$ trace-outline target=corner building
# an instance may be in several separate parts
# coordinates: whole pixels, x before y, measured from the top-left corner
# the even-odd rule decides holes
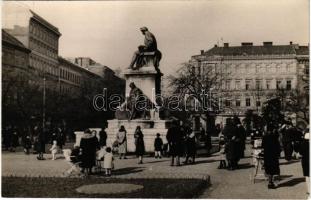
[[[237,115],[242,118],[246,110],[252,110],[255,112],[260,112],[264,102],[273,97],[279,89],[288,90],[288,91],[301,88],[299,87],[301,77],[306,75],[305,73],[309,66],[309,47],[291,43],[284,45],[273,45],[273,42],[263,42],[263,45],[257,46],[250,42],[244,42],[239,46],[229,46],[229,43],[224,43],[224,46],[220,47],[216,45],[207,51],[201,50],[201,54],[192,56],[190,61],[195,65],[198,74],[203,74],[206,72],[220,72],[222,76],[219,80],[217,89],[212,91],[213,97],[219,99],[219,113],[216,118],[216,123],[225,123],[225,118]]]

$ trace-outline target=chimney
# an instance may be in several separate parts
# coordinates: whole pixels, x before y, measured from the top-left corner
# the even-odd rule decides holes
[[[294,44],[292,43],[294,42],[290,41],[290,45]]]
[[[229,43],[224,43],[224,47],[228,48],[229,47]]]
[[[263,46],[273,46],[273,42],[263,42]]]
[[[217,44],[215,44],[214,47],[217,47]]]
[[[204,54],[204,50],[200,50],[202,56]]]
[[[253,46],[253,43],[251,42],[243,42],[242,41],[241,46]]]

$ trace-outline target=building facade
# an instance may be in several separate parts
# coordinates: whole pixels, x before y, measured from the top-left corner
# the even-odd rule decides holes
[[[275,45],[271,42],[263,42],[264,45],[256,46],[249,42],[244,42],[239,46],[229,46],[228,42],[221,47],[216,46],[206,51],[202,50],[200,55],[196,55],[192,56],[191,61],[196,67],[199,74],[205,74],[206,72],[219,73],[221,77],[218,80],[212,94],[219,99],[219,107],[220,113],[218,116],[218,122],[224,121],[224,118],[234,115],[243,116],[246,110],[252,110],[256,112],[260,112],[264,102],[275,96],[277,92],[281,90],[285,91],[289,91],[298,89],[300,84],[300,77],[304,70],[302,69],[308,69],[309,63],[309,50],[308,46],[300,46],[291,42],[287,45]]]
[[[112,117],[114,113],[108,112],[99,112],[93,108],[93,99],[95,95],[102,94],[105,87],[110,91],[112,87],[116,85],[111,80],[111,73],[104,76],[92,72],[85,67],[80,66],[58,56],[60,31],[56,27],[31,10],[18,6],[13,2],[5,2],[3,6],[3,19],[2,28],[3,32],[2,67],[3,86],[7,86],[12,78],[7,78],[13,74],[21,74],[21,69],[28,73],[27,75],[20,76],[26,84],[22,84],[20,80],[15,82],[20,84],[16,86],[16,91],[23,91],[25,95],[20,95],[19,104],[21,105],[8,107],[4,115],[7,120],[11,114],[13,119],[17,119],[17,115],[21,114],[25,114],[22,121],[33,119],[40,123],[44,121],[62,120],[71,121],[74,126],[92,126]],[[12,97],[16,98],[17,94],[7,95],[3,93],[2,97],[7,97],[4,102],[8,102]],[[84,66],[95,64],[90,58],[89,63],[81,62]],[[122,87],[118,87],[116,92],[121,94]],[[113,71],[106,67],[108,71],[113,73]]]
[[[73,97],[76,97],[82,94],[82,90],[87,90],[90,92],[93,90],[97,92],[103,91],[101,90],[106,87],[105,80],[100,76],[90,71],[75,64],[68,60],[61,57],[59,57],[59,82],[60,92],[63,94],[68,94]]]
[[[16,15],[16,19],[18,19],[25,22],[22,24],[15,21],[10,21],[11,17],[5,18],[9,22],[14,23],[14,25],[6,22],[4,27],[7,32],[16,38],[31,50],[29,61],[29,65],[33,72],[42,78],[41,84],[39,80],[38,84],[42,86],[43,80],[45,77],[47,89],[48,88],[52,90],[57,90],[57,83],[59,74],[58,63],[58,54],[59,38],[61,34],[57,28],[32,11],[27,9],[25,11],[19,14],[11,13],[11,15]]]
[[[78,57],[76,58],[70,58],[66,59],[81,67],[82,68],[99,76],[104,80],[104,83],[108,91],[107,91],[109,95],[116,94],[122,94],[125,89],[125,80],[117,76],[113,70],[106,66],[99,63],[88,57]]]
[[[6,32],[7,31],[2,30],[2,101],[3,115],[4,119],[10,121],[11,115],[17,114],[14,111],[17,105],[17,102],[21,102],[21,98],[24,98],[25,87],[24,90],[20,90],[19,87],[25,85],[25,83],[28,83],[29,79],[25,80],[25,77],[29,77],[29,55],[31,51],[15,38]],[[12,112],[6,112],[10,110]]]

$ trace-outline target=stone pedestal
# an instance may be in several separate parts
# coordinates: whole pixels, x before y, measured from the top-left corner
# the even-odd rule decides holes
[[[121,125],[123,125],[125,128],[127,132],[127,148],[128,152],[135,152],[134,135],[137,126],[140,126],[142,131],[144,135],[145,148],[147,152],[153,152],[154,150],[154,139],[156,138],[156,134],[159,132],[164,143],[166,143],[166,137],[167,131],[170,126],[172,122],[173,121],[167,120],[108,120],[108,127],[106,130],[108,138],[107,139],[107,145],[111,147],[113,143],[116,139],[116,135]]]

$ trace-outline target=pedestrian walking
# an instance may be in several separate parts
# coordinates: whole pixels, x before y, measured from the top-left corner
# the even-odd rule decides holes
[[[99,133],[99,138],[100,136],[99,140],[99,144],[100,148],[102,148],[106,146],[107,134],[104,128],[102,128]]]
[[[37,126],[34,129],[34,133],[36,136],[36,141],[37,143],[36,150],[38,154],[37,159],[40,160],[45,160],[44,156],[43,155],[45,152],[45,129],[44,131],[41,127]]]
[[[58,151],[57,141],[55,140],[54,139],[52,147],[50,149],[52,156],[52,160],[56,160],[56,155]]]
[[[54,142],[56,140],[57,142],[58,138],[57,133],[58,132],[57,128],[54,128],[52,131],[51,137],[50,144],[53,144],[53,140]]]
[[[62,149],[65,144],[66,136],[63,130],[59,127],[57,129],[57,143],[60,149],[62,150]]]
[[[25,154],[29,154],[30,153],[31,145],[32,145],[31,140],[29,135],[28,135],[24,138],[23,145]]]
[[[82,152],[81,161],[82,161],[81,165],[82,169],[83,167],[82,172],[85,172],[86,169],[86,173],[91,174],[92,174],[92,167],[95,166],[96,156],[96,152],[98,144],[98,140],[97,140],[96,136],[92,135],[91,131],[88,129],[87,128],[84,132],[84,134],[81,139],[80,143],[80,147]]]
[[[183,153],[182,144],[183,134],[181,130],[177,121],[175,121],[171,124],[173,125],[168,129],[166,137],[169,145],[169,149],[171,158],[171,166],[174,166],[174,161],[176,157],[176,166],[180,166],[180,157],[181,157]]]
[[[219,169],[226,169],[227,166],[226,166],[225,147],[225,139],[223,135],[221,133],[219,136],[219,144],[220,162],[218,168]]]
[[[163,141],[160,137],[160,133],[157,133],[156,136],[154,143],[155,155],[156,160],[158,158],[160,158],[161,159],[163,147]]]
[[[5,148],[5,150],[9,150],[10,142],[10,134],[9,125],[7,125],[7,127],[6,125],[2,131],[2,139],[3,137],[2,143]]]
[[[19,144],[19,139],[17,129],[15,126],[12,130],[11,141],[10,150],[11,152],[15,152],[17,147]]]
[[[124,127],[125,126],[121,126],[117,134],[116,139],[118,143],[118,147],[119,159],[128,159],[126,158],[127,146],[127,137],[126,135],[127,133]]]
[[[188,164],[189,160],[190,157],[192,159],[190,160],[193,165],[195,163],[196,149],[196,142],[195,135],[194,131],[189,132],[191,133],[187,133],[186,140],[186,158],[184,162],[186,164]]]
[[[309,141],[310,137],[309,133],[309,129],[308,127],[305,131],[304,138],[301,143],[300,146],[300,150],[299,152],[302,157],[301,158],[301,163],[303,171],[303,174],[306,180],[307,193],[309,196],[310,192],[310,188],[309,170],[310,165],[309,160]]]
[[[145,152],[145,148],[144,141],[143,137],[144,137],[140,126],[137,126],[134,134],[135,144],[136,148],[135,152],[137,157],[138,157],[139,161],[138,164],[142,164],[143,162],[143,156]]]
[[[113,159],[112,149],[109,147],[107,147],[106,150],[106,154],[104,156],[104,163],[105,175],[107,176],[111,176],[111,172],[114,167],[114,162],[113,164],[114,158]]]
[[[237,132],[239,140],[239,146],[240,152],[239,156],[240,158],[244,158],[245,147],[246,135],[246,131],[244,127],[242,125],[240,121],[239,121],[237,125]]]
[[[279,160],[280,146],[278,138],[278,134],[277,129],[272,126],[274,125],[268,125],[266,131],[265,136],[264,134],[262,143],[263,151],[265,173],[268,175],[269,180],[268,187],[270,189],[275,189],[276,187],[274,183],[273,182],[273,176],[275,175],[279,175],[280,173]]]
[[[293,144],[293,158],[295,159],[299,159],[299,152],[301,144],[304,138],[304,136],[302,132],[303,131],[301,131],[296,127],[294,127]]]
[[[237,141],[237,129],[233,122],[234,121],[230,118],[228,118],[225,126],[223,132],[225,139],[226,143],[225,150],[226,154],[226,158],[228,162],[228,170],[235,170],[238,166],[238,162],[240,154],[239,147],[239,145]]]
[[[292,159],[293,149],[292,138],[294,133],[294,129],[292,127],[290,122],[287,122],[286,124],[282,126],[281,130],[282,136],[282,145],[284,150],[285,160],[290,161]]]

